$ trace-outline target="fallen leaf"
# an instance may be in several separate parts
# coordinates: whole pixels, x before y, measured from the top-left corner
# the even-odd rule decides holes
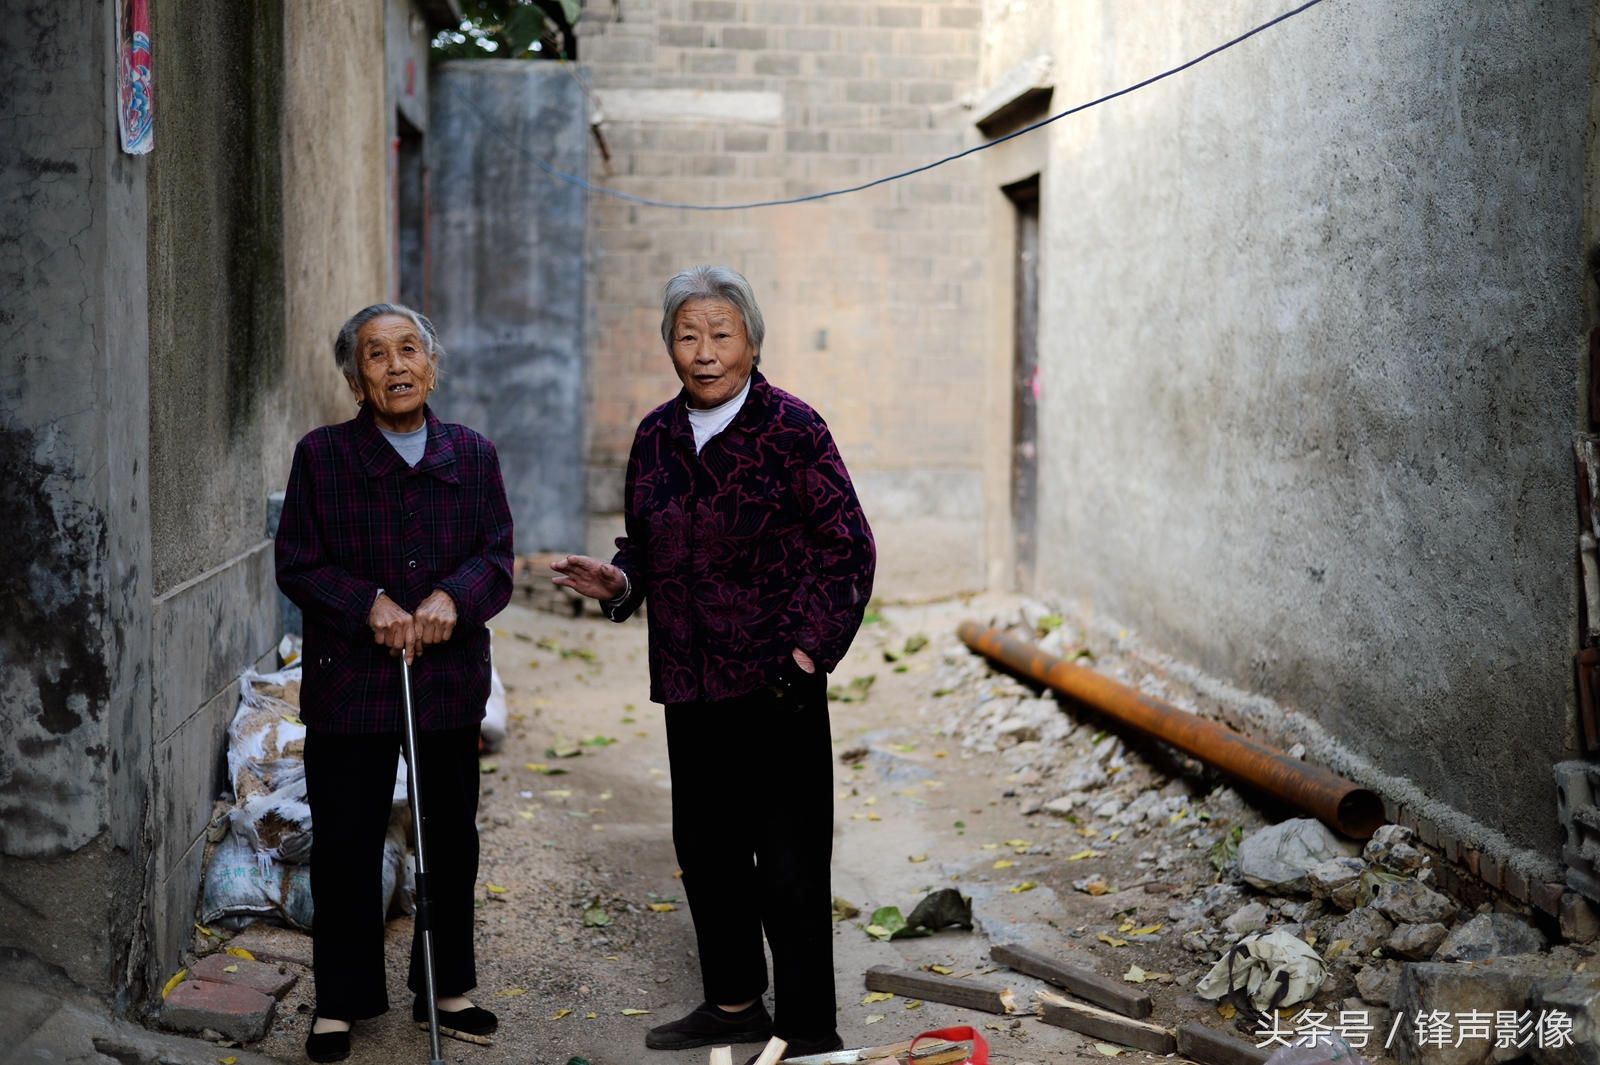
[[[243,948],[237,947],[228,947],[225,952],[229,955],[234,957],[252,961],[256,960],[253,954],[249,951]]]
[[[904,653],[909,654],[914,654],[926,647],[929,641],[925,635],[918,633],[908,637],[904,645]]]
[[[944,750],[937,750],[933,752],[933,756],[937,759],[943,759],[948,757],[948,752]]]
[[[1032,846],[1031,841],[1019,838],[1004,841],[1004,845],[1015,850],[1026,850]]]
[[[951,975],[954,971],[951,967],[935,964],[931,964],[925,967],[929,971],[942,975]]]
[[[220,1065],[236,1065],[238,1060],[236,1056],[227,1056],[216,1059]]]
[[[239,966],[236,964],[232,964],[224,967],[222,971],[226,973],[235,974],[239,972]]]
[[[1149,935],[1158,933],[1164,926],[1162,923],[1158,923],[1128,930],[1133,935]]]
[[[552,1015],[552,1020],[560,1020],[572,1014],[573,1010],[569,1008],[560,1008]]]
[[[584,927],[603,927],[612,923],[612,917],[600,906],[592,906],[584,911],[582,923]]]
[[[861,1005],[871,1005],[892,1000],[895,996],[891,993],[885,992],[870,992],[863,997],[861,1001]]]
[[[1112,842],[1116,842],[1124,830],[1121,827],[1112,831],[1108,834],[1107,839]]]
[[[1014,894],[1018,894],[1034,890],[1038,885],[1032,881],[1024,881],[1009,888],[1008,892]]]
[[[671,903],[663,902],[649,904],[649,910],[658,913],[668,913],[676,911],[677,907]]]
[[[602,735],[598,735],[588,739],[579,742],[582,747],[598,748],[603,748],[620,742],[614,738]]]
[[[865,1025],[871,1025],[882,1021],[885,1019],[885,1015],[881,1014],[871,1014],[864,1018],[863,1023]]]
[[[1146,981],[1148,977],[1146,972],[1140,967],[1136,965],[1131,965],[1129,969],[1123,976],[1123,980],[1132,983],[1142,983]]]
[[[535,815],[532,810],[524,809],[518,811],[519,815],[522,819],[530,821],[534,819]]]
[[[1067,857],[1066,861],[1078,861],[1101,856],[1100,853],[1092,849],[1085,848]]]
[[[871,822],[882,822],[882,817],[875,812],[869,812],[866,819]]]
[[[480,773],[486,775],[490,775],[495,774],[498,770],[498,766],[492,762],[480,761],[479,765]]]
[[[909,855],[907,861],[912,864],[918,864],[926,862],[929,859],[927,854]]]
[[[1337,939],[1330,944],[1324,957],[1327,960],[1332,960],[1340,955],[1352,945],[1352,941],[1348,939]]]
[[[995,860],[992,867],[997,870],[1007,869],[1013,867],[1016,863],[1009,859],[1002,859]]]
[[[486,882],[486,889],[492,894],[505,894],[508,890],[506,887],[489,882]]]
[[[1175,824],[1186,817],[1188,814],[1188,809],[1185,807],[1178,810],[1169,817],[1168,824]]]
[[[1112,1045],[1100,1042],[1095,1042],[1094,1046],[1097,1051],[1103,1055],[1109,1057],[1116,1057],[1124,1053],[1123,1049]]]
[[[912,743],[897,743],[891,745],[891,749],[898,753],[907,754],[913,753],[918,749],[916,744]]]
[[[1104,942],[1113,947],[1127,947],[1128,941],[1104,933],[1100,933],[1095,937],[1100,941]]]
[[[1225,1020],[1231,1020],[1235,1017],[1237,1010],[1235,1006],[1229,1003],[1221,1003],[1216,1007],[1216,1011],[1221,1018]]]
[[[641,1016],[650,1015],[651,1011],[647,1010],[631,1008],[625,1008],[620,1010],[621,1015],[627,1017]]]
[[[573,793],[571,789],[553,789],[544,792],[545,796],[549,798],[565,799],[571,797]]]
[[[857,917],[860,913],[860,908],[848,900],[835,895],[832,900],[832,911],[833,919],[837,921]]]
[[[912,1010],[920,1008],[924,1005],[921,1000],[908,1000],[903,1007],[907,1010]]]
[[[178,970],[178,971],[164,986],[161,993],[163,999],[167,998],[171,991],[184,981],[187,975],[187,968]]]
[[[598,1014],[594,1011],[590,1011],[585,1014],[585,1020],[592,1020],[597,1019]]]
[[[200,933],[210,938],[216,938],[217,933],[205,926],[196,922],[194,926]]]
[[[1081,826],[1074,830],[1081,836],[1085,838],[1094,838],[1098,836],[1100,831],[1098,828]]]
[[[496,993],[501,997],[519,997],[527,994],[524,988],[512,986],[501,989]]]

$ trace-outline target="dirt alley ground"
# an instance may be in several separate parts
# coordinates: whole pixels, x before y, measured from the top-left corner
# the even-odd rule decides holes
[[[833,676],[833,686],[850,691],[854,678],[874,677],[864,698],[831,706],[836,752],[854,751],[854,765],[836,758],[834,894],[861,907],[861,916],[834,922],[839,1028],[847,1046],[883,1045],[950,1023],[983,1029],[997,1063],[1105,1062],[1092,1041],[1027,1016],[1038,982],[990,965],[990,944],[1017,941],[1047,954],[1086,958],[1108,976],[1137,965],[1154,974],[1146,987],[1158,1001],[1154,1020],[1172,1025],[1208,1007],[1189,996],[1199,963],[1157,933],[1118,937],[1168,921],[1168,907],[1212,882],[1200,851],[1187,866],[1150,873],[1152,855],[1102,842],[1103,853],[1084,854],[1087,840],[1117,838],[1109,822],[1055,817],[1024,801],[1028,785],[1047,800],[1055,786],[998,755],[963,751],[960,735],[940,735],[952,720],[951,672],[980,673],[953,633],[962,618],[1016,615],[1017,600],[993,595],[969,601],[882,609]],[[597,1065],[704,1063],[707,1051],[655,1052],[643,1048],[645,1029],[691,1009],[700,999],[693,936],[671,845],[666,747],[660,708],[648,701],[643,620],[616,626],[591,614],[574,619],[512,606],[494,622],[496,662],[509,691],[509,736],[502,750],[483,759],[478,947],[480,985],[474,999],[501,1015],[501,1028],[490,1048],[445,1040],[445,1059],[475,1065],[562,1065],[577,1055]],[[1015,989],[1023,1016],[1001,1017],[900,998],[864,1006],[863,972],[878,963],[915,970],[936,963],[959,975],[984,974]],[[356,1027],[353,1062],[426,1060],[426,1037],[411,1024],[403,979],[410,920],[390,922],[391,1012]],[[881,943],[863,930],[874,908],[892,904],[907,913],[928,891],[952,885],[973,898],[977,929]],[[310,1016],[310,980],[304,978],[286,1001],[261,1051],[298,1061]],[[1129,888],[1098,896],[1072,890],[1072,881],[1095,872]],[[1151,769],[1165,796],[1181,794],[1183,782]],[[889,662],[918,633],[928,646]],[[1130,1065],[1155,1057],[1129,1048],[1118,1055]],[[773,766],[773,787],[784,786],[781,757]],[[550,751],[575,746],[582,755],[556,758]],[[736,1048],[737,1063],[759,1048]]]

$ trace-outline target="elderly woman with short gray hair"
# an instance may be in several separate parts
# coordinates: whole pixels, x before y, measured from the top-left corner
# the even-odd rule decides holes
[[[387,1011],[381,867],[400,747],[402,691],[398,655],[413,663],[412,683],[418,715],[417,755],[428,844],[440,1032],[467,1041],[486,1043],[497,1019],[464,997],[476,982],[472,936],[477,865],[478,733],[490,689],[489,620],[507,604],[511,588],[512,524],[496,453],[488,439],[463,426],[441,422],[425,403],[438,378],[441,348],[431,322],[406,306],[376,303],[349,318],[335,339],[334,358],[360,408],[355,418],[311,431],[296,447],[276,542],[277,584],[304,612],[301,717],[307,728],[304,759],[313,826],[311,864],[316,1012],[305,1050],[313,1062],[337,1061],[349,1056],[351,1023]],[[413,942],[409,986],[414,993],[413,1020],[427,1026],[420,937]]]
[[[601,601],[609,617],[622,622],[644,601],[648,610],[651,699],[664,704],[672,781],[673,837],[698,941],[704,1001],[686,1016],[650,1030],[645,1045],[663,1050],[784,1037],[793,1056],[838,1049],[831,926],[832,763],[825,676],[844,656],[862,620],[876,567],[872,533],[824,419],[798,398],[770,384],[758,369],[765,323],[747,280],[727,267],[697,267],[674,276],[664,289],[662,337],[682,387],[677,397],[647,414],[636,432],[625,479],[626,532],[611,563],[573,555],[556,564],[556,582]],[[768,983],[763,930],[773,956],[774,1018],[761,1002]]]

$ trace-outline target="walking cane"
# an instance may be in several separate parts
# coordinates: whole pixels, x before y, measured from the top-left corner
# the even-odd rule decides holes
[[[423,815],[416,743],[417,731],[413,704],[409,663],[402,653],[403,728],[402,737],[408,772],[408,789],[412,820],[415,867],[415,934],[421,937],[423,955],[431,1053],[430,1065],[443,1065],[436,996],[436,982],[431,929],[431,906],[427,868],[424,855]]]

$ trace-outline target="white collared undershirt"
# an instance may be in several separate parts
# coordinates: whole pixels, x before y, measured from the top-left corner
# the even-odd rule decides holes
[[[750,391],[751,381],[748,377],[743,387],[737,395],[714,408],[699,410],[691,407],[686,410],[694,437],[697,455],[707,442],[727,427],[739,412]]]

